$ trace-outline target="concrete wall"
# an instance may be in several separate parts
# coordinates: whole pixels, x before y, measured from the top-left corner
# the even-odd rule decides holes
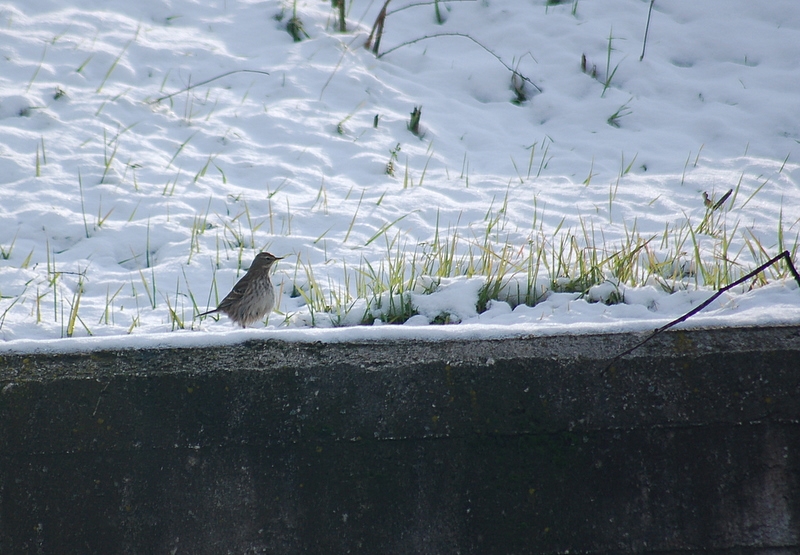
[[[0,357],[0,553],[87,554],[401,554],[698,553],[786,555],[800,553],[800,329],[794,328],[668,332],[603,373],[607,360],[639,338],[628,335],[529,338],[499,341],[330,344],[251,342],[232,347]]]

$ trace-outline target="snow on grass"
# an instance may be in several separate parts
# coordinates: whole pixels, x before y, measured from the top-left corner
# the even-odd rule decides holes
[[[0,333],[5,350],[223,343],[267,335],[295,340],[418,339],[654,329],[687,311],[721,287],[787,248],[796,256],[800,226],[800,116],[796,86],[800,15],[792,0],[758,3],[743,0],[655,3],[644,60],[639,61],[649,2],[451,1],[428,6],[395,0],[389,4],[378,56],[362,47],[382,6],[371,2],[348,2],[347,33],[336,32],[338,16],[328,2],[111,2],[26,0],[0,4]],[[781,265],[748,286],[735,289],[689,321],[689,326],[795,324],[800,320],[800,295]],[[225,295],[261,249],[290,257],[277,266],[278,305],[268,329],[234,331],[226,319],[192,319]],[[295,42],[285,28],[294,11],[309,38]],[[411,113],[420,106],[419,134],[409,131]]]

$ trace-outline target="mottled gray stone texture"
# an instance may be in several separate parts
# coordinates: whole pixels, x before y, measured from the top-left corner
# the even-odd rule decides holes
[[[224,347],[0,356],[0,554],[371,554],[667,554],[784,555],[800,553],[800,328],[780,327],[667,332],[606,369],[613,356],[642,338],[628,334],[442,342],[293,343],[265,340]]]

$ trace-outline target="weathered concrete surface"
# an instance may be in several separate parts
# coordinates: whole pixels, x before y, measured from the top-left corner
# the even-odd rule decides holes
[[[223,348],[0,357],[0,553],[165,554],[273,553],[278,554],[393,554],[706,553],[784,555],[800,552],[800,328],[667,332],[604,373],[605,361],[640,338],[629,335],[556,337],[477,342],[318,344],[255,342]]]

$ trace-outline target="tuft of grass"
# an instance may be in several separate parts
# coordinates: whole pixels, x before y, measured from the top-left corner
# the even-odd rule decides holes
[[[391,240],[385,235],[385,241],[387,256],[376,265],[371,264],[364,259],[362,267],[358,270],[363,279],[362,284],[366,298],[366,308],[361,322],[370,324],[377,320],[392,324],[399,324],[405,322],[416,313],[411,301],[409,293],[414,287],[416,281],[414,272],[405,255],[405,245],[400,246],[398,233]]]
[[[19,229],[15,234],[11,242],[8,247],[0,245],[0,256],[3,260],[7,260],[11,257],[16,241],[19,231]]]
[[[37,78],[42,66],[46,55],[47,49],[47,44],[45,44],[42,54],[41,58],[34,73],[29,81],[25,90],[26,94],[28,92]]]
[[[681,183],[680,181],[681,186],[683,186],[685,182],[686,171],[688,168],[690,162],[691,156],[691,151],[690,151],[685,162],[681,178]]]
[[[131,44],[136,41],[139,31],[138,27],[133,38],[127,42],[116,58],[114,60],[104,76],[104,77],[97,89],[95,93],[100,93],[105,85],[105,84]],[[83,66],[78,70],[79,73]],[[88,63],[88,59],[84,64]]]
[[[544,169],[546,169],[548,164],[551,159],[552,161],[552,156],[548,158],[549,147],[553,142],[552,138],[546,136],[542,143],[543,152],[542,153],[541,159],[536,176],[539,177]]]
[[[781,174],[783,171],[788,161],[791,154],[791,152],[787,154],[782,163],[778,171],[778,174]]]
[[[92,59],[94,57],[94,53],[91,53],[77,69],[76,67],[76,73],[81,74],[85,68]]]
[[[741,206],[740,209],[743,209],[761,190],[770,180],[768,177],[763,183],[757,187],[754,191],[745,201]]]
[[[352,219],[351,220],[344,238],[342,243],[346,243],[351,233],[356,221],[363,199],[365,192],[363,189],[357,205]]]
[[[499,251],[488,238],[488,226],[484,244],[480,246],[480,275],[484,276],[486,281],[479,291],[476,309],[479,313],[486,312],[490,300],[498,299],[509,279],[513,277],[514,273],[511,269],[511,254],[515,249],[507,242],[501,244]]]
[[[66,336],[69,338],[73,337],[75,329],[76,322],[80,322],[86,331],[90,336],[93,335],[91,331],[79,316],[79,312],[80,302],[84,291],[85,273],[81,272],[77,272],[79,276],[74,294],[71,302],[68,301],[70,305],[69,315],[67,321]]]
[[[190,135],[184,142],[180,144],[175,153],[169,161],[165,168],[166,169],[171,166],[173,162],[186,146],[193,138],[199,131],[196,131]]]
[[[11,310],[19,301],[25,299],[24,294],[27,289],[27,283],[26,288],[20,295],[16,296],[12,302],[5,309],[1,315],[0,313],[0,330],[2,329],[5,319],[7,315]]]
[[[177,183],[181,175],[181,168],[179,168],[175,175],[174,179],[166,182],[162,191],[162,196],[173,196],[174,194]]]
[[[695,160],[693,166],[694,167],[696,168],[698,165],[700,156],[704,147],[704,143],[703,145],[702,143],[695,158]]]
[[[208,216],[210,209],[211,199],[210,197],[205,215],[196,214],[193,220],[190,237],[190,249],[189,256],[187,260],[187,265],[191,264],[192,257],[196,253],[200,254],[200,236],[204,234],[211,226],[208,221]]]
[[[113,161],[116,156],[118,145],[118,141],[114,140],[114,148],[109,156],[108,149],[108,143],[106,134],[106,130],[104,128],[103,133],[104,139],[103,143],[104,149],[104,169],[103,174],[101,178],[100,183],[105,183],[106,176],[107,176],[111,168]]]
[[[621,106],[607,119],[607,123],[613,127],[617,128],[621,127],[620,123],[621,118],[629,115],[632,113],[632,109],[630,109],[629,105],[633,98],[631,98],[625,103]]]
[[[400,216],[394,220],[390,222],[385,223],[380,229],[367,240],[364,246],[368,246],[369,245],[382,236],[392,227],[396,224],[404,219],[412,213],[408,213]]]
[[[56,265],[55,252],[50,250],[49,239],[46,239],[47,267],[47,273],[48,287],[52,287],[53,296],[54,321],[58,323],[58,282],[62,274],[56,270]]]
[[[197,183],[197,181],[205,176],[207,171],[209,167],[214,161],[217,155],[215,154],[210,154],[207,159],[204,165],[195,175],[193,179],[193,183]],[[224,178],[224,173],[223,176]]]
[[[29,267],[34,251],[33,247],[26,257],[22,262],[20,265],[21,270],[22,269],[26,269]]]
[[[292,17],[287,21],[286,28],[287,32],[292,36],[294,42],[299,42],[303,40],[303,38],[310,38],[305,29],[302,21],[297,14],[297,0],[294,0],[292,8]]]
[[[611,53],[615,50],[613,47],[613,40],[617,38],[613,36],[613,27],[611,27],[608,38],[606,64],[605,79],[603,83],[603,90],[600,97],[603,97],[610,86],[613,79],[619,67],[619,61],[614,67],[612,71],[611,66]]]
[[[600,97],[604,97],[607,91],[611,87],[612,82],[621,62],[618,62],[612,69],[611,64],[612,52],[617,51],[613,46],[614,40],[621,40],[614,36],[612,27],[607,38],[606,61],[605,74],[603,78],[600,78],[596,65],[592,64],[590,69],[588,60],[584,52],[581,56],[580,68],[583,73],[588,75],[597,80],[604,86]],[[577,8],[577,1],[574,7]]]
[[[624,152],[621,153],[620,171],[618,175],[617,182],[623,177],[629,174],[638,156],[638,153],[634,155],[633,159],[626,166]]]
[[[325,180],[323,175],[317,195],[311,207],[312,211],[319,203],[324,214],[328,215],[328,205],[327,192],[325,188]]]
[[[594,161],[594,156],[592,156],[590,167],[588,174],[586,178],[582,183],[584,186],[588,186],[591,182],[592,179],[596,174],[593,173]]]
[[[327,302],[322,288],[316,278],[311,264],[304,264],[298,255],[295,270],[296,277],[299,269],[301,269],[305,275],[305,285],[297,286],[298,280],[295,278],[295,287],[293,296],[301,296],[309,312],[312,327],[317,324],[318,313],[327,313],[332,309]]]
[[[86,215],[86,212],[84,199],[82,183],[82,179],[80,169],[78,172],[79,189],[84,226],[86,239],[90,237]]]
[[[102,213],[102,196],[100,199],[98,206],[98,210],[96,224],[96,228],[101,228],[105,222],[114,210],[113,206],[104,216]]]
[[[149,240],[149,220],[148,225],[146,244],[146,267],[151,269],[151,283],[149,284],[141,267],[138,268],[138,272],[150,305],[152,309],[157,309],[157,292],[155,272],[151,264],[149,253],[150,249]],[[138,297],[133,282],[131,282],[133,292],[132,295],[136,300],[138,310]],[[132,250],[133,259],[138,262],[138,256]]]
[[[114,318],[113,303],[116,298],[124,287],[123,283],[112,296],[110,293],[110,285],[107,289],[105,306],[103,312],[97,324],[113,325],[115,323]]]
[[[179,315],[177,311],[178,310],[179,300],[183,298],[180,290],[180,278],[176,278],[176,288],[174,301],[170,301],[169,295],[164,295],[163,297],[167,305],[168,315],[172,331],[178,329],[185,330],[185,320],[183,308],[181,305],[181,314]],[[195,304],[195,309],[197,308]]]
[[[429,145],[427,153],[428,153],[428,157],[421,173],[418,185],[420,187],[423,185],[425,176],[429,165],[434,153],[433,150],[433,141]]]
[[[393,177],[395,176],[396,169],[395,164],[398,160],[399,153],[401,149],[400,143],[397,143],[393,149],[390,149],[390,156],[389,160],[386,165],[385,169],[385,173]]]

